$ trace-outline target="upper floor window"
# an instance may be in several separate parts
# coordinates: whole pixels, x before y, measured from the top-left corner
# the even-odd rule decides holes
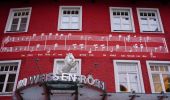
[[[149,76],[150,81],[151,89],[153,93],[159,93],[163,91],[165,92],[169,92],[170,94],[170,62],[168,61],[147,61],[147,65]]]
[[[13,60],[9,61],[0,61],[0,95],[2,95],[11,94],[14,90],[15,92],[15,89],[18,77],[20,66],[21,61],[19,60]]]
[[[58,25],[58,30],[63,31],[61,30],[72,31],[70,30],[75,31],[81,31],[82,29],[82,7],[80,6],[60,6],[59,16]]]
[[[150,8],[139,8],[137,9],[138,13],[138,17],[140,26],[140,31],[143,32],[148,32],[161,33],[159,32],[163,33],[164,32],[163,30],[161,18],[159,12],[159,10],[158,9]]]
[[[111,27],[111,31],[114,32],[135,32],[134,23],[133,24],[132,9],[130,8],[123,8],[117,7],[119,8],[115,7],[110,7],[110,13]]]
[[[141,70],[140,63],[139,61],[129,60],[115,60],[114,62],[114,66],[116,86],[116,92],[130,92],[134,91],[138,93],[142,93],[144,92],[143,81]]]
[[[27,32],[29,24],[30,17],[31,13],[31,8],[12,8],[10,11],[7,22],[5,30],[6,34],[8,32]]]
[[[65,59],[56,59],[54,60],[54,64],[53,73],[56,74],[62,75],[60,74],[64,73],[69,73],[76,74],[80,75],[81,73],[81,59],[75,59],[75,66],[73,67],[67,68],[70,67],[65,64],[66,63]]]

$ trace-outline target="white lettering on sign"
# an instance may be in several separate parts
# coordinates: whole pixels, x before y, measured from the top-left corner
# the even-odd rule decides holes
[[[62,75],[55,74],[49,73],[50,74],[35,75],[28,78],[25,78],[19,81],[18,82],[17,89],[30,85],[43,82],[52,81],[64,81],[75,82],[83,84],[88,84],[94,86],[103,90],[105,89],[105,85],[104,82],[103,82],[98,79],[94,79],[92,75],[88,75],[87,77],[83,75],[80,75],[68,73],[62,73]]]

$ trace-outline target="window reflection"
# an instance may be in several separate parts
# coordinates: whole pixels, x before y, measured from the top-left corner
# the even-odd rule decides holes
[[[170,92],[170,75],[163,75],[163,78],[165,89],[166,92]]]

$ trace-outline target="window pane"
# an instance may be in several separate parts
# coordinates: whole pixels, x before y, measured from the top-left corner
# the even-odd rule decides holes
[[[4,66],[1,66],[0,71],[4,71]]]
[[[121,30],[121,25],[119,24],[114,24],[113,26],[113,30]]]
[[[147,16],[147,13],[144,13],[144,16]]]
[[[152,76],[153,80],[154,84],[155,82],[160,83],[160,78],[158,74],[153,74]]]
[[[155,13],[152,13],[152,16],[155,16]]]
[[[19,18],[14,18],[12,22],[12,24],[18,24],[19,20]]]
[[[75,11],[71,11],[71,14],[75,14]]]
[[[57,61],[57,66],[56,64],[57,68],[56,66],[57,70],[56,71],[57,74],[61,74],[62,70],[66,70],[61,67],[64,65],[64,60],[62,61]],[[67,70],[68,73],[78,73],[79,71],[79,66],[80,68],[79,63],[81,62],[77,61],[76,60],[76,64],[75,67],[71,68],[71,70]]]
[[[156,18],[150,18],[149,21],[150,24],[158,25],[157,24]]]
[[[155,66],[155,70],[158,71],[159,71],[159,66]]]
[[[26,27],[26,24],[20,24],[19,31],[25,31]]]
[[[127,82],[127,75],[125,74],[119,74],[119,82]]]
[[[18,12],[18,16],[21,16],[21,12]]]
[[[136,73],[136,70],[137,64],[127,64],[126,66],[128,71],[135,71]]]
[[[160,66],[160,71],[164,71],[164,66]]]
[[[165,71],[169,71],[168,68],[168,66],[163,66],[165,67]]]
[[[27,18],[22,18],[21,20],[21,24],[26,24],[27,22]]]
[[[18,66],[14,66],[14,71],[17,71]]]
[[[73,67],[70,71],[70,73],[77,73],[78,71],[79,63],[80,62],[76,61],[77,65],[76,63],[75,67]]]
[[[162,88],[161,83],[154,83],[155,92],[161,92],[162,90]]]
[[[79,29],[79,23],[72,23],[71,25],[71,29]]]
[[[154,66],[150,66],[151,70],[151,71],[155,71]]]
[[[116,15],[116,12],[113,12],[113,15]]]
[[[113,19],[112,17],[113,23],[117,23],[120,24],[120,17],[114,17]]]
[[[2,92],[4,84],[1,84],[0,82],[0,92]]]
[[[18,66],[14,66],[14,71],[17,71]]]
[[[142,31],[149,31],[149,28],[147,24],[145,25],[141,25]]]
[[[122,18],[122,23],[125,24],[130,24],[130,22],[129,18]]]
[[[8,83],[5,91],[8,92],[12,92],[13,90],[14,83]]]
[[[64,9],[63,14],[66,14],[66,11]]]
[[[132,82],[137,82],[138,80],[137,74],[129,74],[129,81]]]
[[[128,16],[129,15],[128,12],[125,12],[125,16]]]
[[[71,16],[71,21],[74,22],[79,22],[79,17],[77,16],[73,16],[72,18]]]
[[[9,66],[5,66],[5,71],[8,71]]]
[[[62,65],[64,64],[64,61],[57,61],[57,66],[56,64],[57,68],[57,74],[59,74],[60,73],[62,69]]]
[[[65,16],[63,17],[62,18],[62,22],[69,22],[69,16]]]
[[[130,25],[126,24],[127,25],[122,25],[123,29],[121,30],[131,30]]]
[[[121,12],[121,15],[124,16],[126,14],[123,12]]]
[[[72,12],[68,11],[67,10],[67,14],[70,14]]]
[[[14,13],[14,16],[17,16],[17,13]]]
[[[150,31],[156,31],[154,32],[159,31],[158,26],[156,25],[151,25],[150,27]]]
[[[15,82],[15,80],[16,74],[9,74],[8,81],[9,82]]]
[[[6,75],[0,75],[0,83],[5,81],[5,79]]]
[[[25,16],[25,12],[22,12],[22,16]]]
[[[29,12],[26,12],[26,15],[29,15]]]
[[[136,83],[130,83],[130,90],[132,91],[139,92],[138,84]]]
[[[10,66],[10,67],[9,71],[13,71],[14,66]]]
[[[17,25],[12,25],[10,30],[13,31],[17,31]]]
[[[128,90],[128,88],[127,83],[120,83],[120,91],[122,91],[127,92]]]
[[[78,16],[79,12],[80,11],[75,11],[75,15],[76,13]]]
[[[141,18],[141,24],[148,24],[147,19],[148,18]]]
[[[120,15],[120,12],[117,12],[117,15]]]
[[[61,25],[61,29],[69,29],[69,23],[62,23]]]
[[[170,75],[163,75],[163,79],[166,92],[170,92]]]
[[[118,67],[119,71],[125,71],[126,72],[131,71],[135,71],[136,73],[136,70],[137,64],[132,64],[128,63],[124,64],[126,63],[118,63],[116,64],[120,67]]]

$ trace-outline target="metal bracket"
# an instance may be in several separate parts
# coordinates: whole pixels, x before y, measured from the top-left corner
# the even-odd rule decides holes
[[[157,95],[158,99],[159,100],[164,100],[164,99],[169,97],[167,95],[163,90],[158,97]]]
[[[137,95],[135,91],[131,91],[133,92],[129,95],[130,99],[131,100],[136,100],[134,99],[141,96]]]

